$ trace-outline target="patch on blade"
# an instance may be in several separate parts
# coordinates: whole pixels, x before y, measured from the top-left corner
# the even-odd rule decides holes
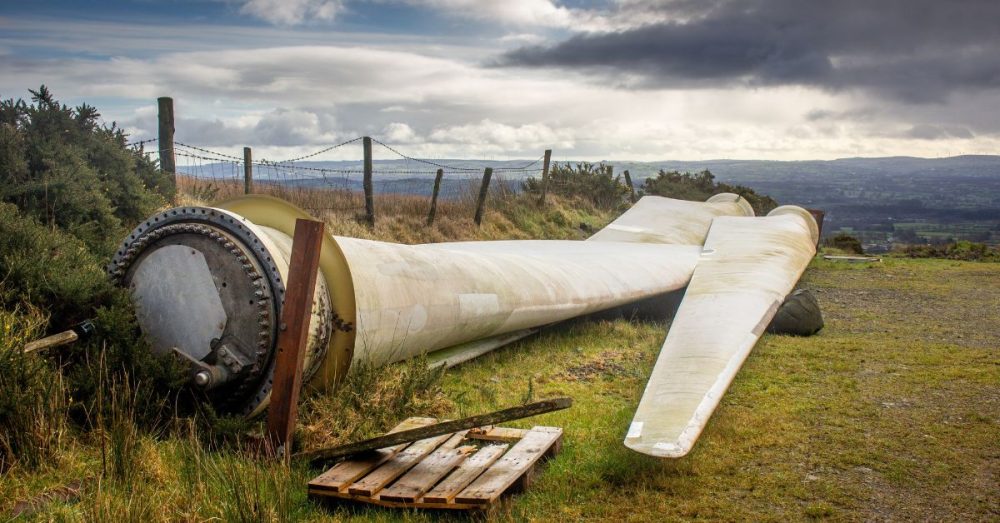
[[[681,447],[675,443],[669,442],[659,442],[654,445],[654,449],[664,451],[672,454],[676,454],[681,452]]]
[[[643,426],[643,422],[632,422],[626,435],[626,439],[640,438]]]

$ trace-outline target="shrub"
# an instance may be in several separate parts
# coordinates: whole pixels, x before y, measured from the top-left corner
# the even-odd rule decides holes
[[[81,240],[57,229],[51,230],[30,217],[22,215],[13,205],[0,203],[0,285],[0,310],[36,310],[43,320],[28,334],[21,323],[13,326],[14,336],[24,338],[43,335],[47,331],[61,331],[85,319],[94,318],[97,328],[94,336],[60,349],[53,355],[65,368],[66,387],[77,401],[71,407],[82,422],[94,405],[100,374],[96,361],[100,356],[109,373],[143,381],[153,390],[164,390],[179,383],[179,368],[172,359],[153,356],[140,334],[127,291],[114,287],[107,278],[98,257],[89,251]],[[156,418],[164,398],[150,395],[138,410],[141,417]]]
[[[584,162],[578,164],[574,167],[569,164],[555,165],[549,171],[548,192],[568,197],[577,197],[585,199],[601,209],[618,209],[626,204],[629,190],[621,181],[620,176],[613,176],[613,166],[604,164],[593,164]],[[540,194],[542,182],[530,176],[522,184],[522,189],[526,192]]]
[[[21,211],[49,227],[62,229],[81,239],[94,252],[108,255],[127,229],[174,197],[173,178],[161,172],[144,154],[126,147],[126,134],[113,123],[109,126],[97,123],[100,115],[95,108],[86,104],[73,108],[60,104],[46,87],[42,86],[36,91],[31,91],[31,105],[20,99],[0,100],[0,200],[16,204]]]
[[[746,199],[751,205],[758,216],[763,216],[778,206],[777,202],[769,196],[760,194],[745,186],[715,182],[715,176],[707,169],[696,174],[660,170],[656,177],[646,178],[640,193],[663,196],[677,199],[697,201],[704,201],[713,195],[726,192],[738,194]]]
[[[830,247],[842,250],[848,253],[862,255],[864,254],[863,247],[858,239],[848,234],[839,234],[824,241],[824,245]]]

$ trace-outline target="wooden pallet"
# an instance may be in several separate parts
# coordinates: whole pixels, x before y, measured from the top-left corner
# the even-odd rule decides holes
[[[524,489],[531,483],[541,460],[560,451],[563,429],[554,427],[536,426],[529,430],[490,426],[431,438],[365,453],[341,462],[308,483],[309,497],[348,500],[388,507],[471,510],[485,508],[498,499],[504,492]],[[432,418],[409,418],[394,428],[393,432],[429,425],[438,421]]]

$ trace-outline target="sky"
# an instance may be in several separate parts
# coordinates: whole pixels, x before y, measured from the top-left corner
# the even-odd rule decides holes
[[[178,141],[234,154],[251,145],[256,157],[281,161],[367,134],[417,158],[534,159],[550,147],[555,158],[583,160],[824,159],[905,155],[927,157],[1000,152],[1000,0],[427,0],[0,0],[0,98],[25,98],[42,83],[70,105],[87,102],[139,140],[156,136],[156,97],[174,97]],[[358,152],[339,149],[315,159],[352,159]]]

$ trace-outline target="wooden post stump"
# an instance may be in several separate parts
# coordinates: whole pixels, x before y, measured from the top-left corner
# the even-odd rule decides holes
[[[493,169],[490,167],[485,168],[477,204],[474,221],[477,226],[481,225],[482,218],[491,178]]]
[[[429,226],[433,224],[436,212],[436,207],[443,175],[443,169],[437,169],[433,190],[430,209],[428,214],[427,225]]]
[[[291,441],[297,416],[298,399],[302,380],[302,368],[307,342],[319,261],[324,232],[324,224],[317,221],[298,219],[295,227],[285,296],[282,308],[277,341],[277,351],[267,423],[267,435],[273,449],[280,453],[285,461],[289,461]]]

